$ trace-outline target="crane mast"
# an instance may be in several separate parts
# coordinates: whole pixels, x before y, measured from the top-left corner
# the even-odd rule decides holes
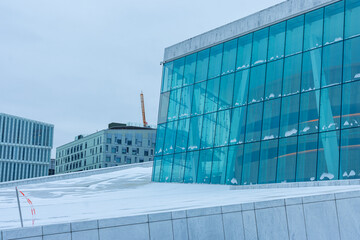
[[[143,122],[143,126],[146,127],[148,126],[148,123],[146,121],[145,112],[144,97],[142,91],[140,95],[141,102],[142,114]]]

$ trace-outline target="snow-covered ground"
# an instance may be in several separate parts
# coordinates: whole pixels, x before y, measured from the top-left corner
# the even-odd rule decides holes
[[[20,186],[19,188],[32,202],[36,211],[34,226],[58,223],[127,216],[158,212],[172,211],[184,209],[207,207],[249,202],[253,202],[294,197],[356,190],[360,190],[360,185],[317,187],[295,188],[262,189],[230,190],[229,186],[219,185],[154,183],[150,182],[152,167],[135,166],[134,168],[117,170],[117,171],[79,178]],[[19,215],[14,187],[9,188],[0,188],[0,229],[19,227]],[[32,226],[31,210],[25,198],[20,196],[25,226]]]

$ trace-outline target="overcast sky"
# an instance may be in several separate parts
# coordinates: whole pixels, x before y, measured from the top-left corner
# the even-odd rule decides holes
[[[53,156],[57,147],[73,140],[76,135],[89,134],[107,127],[109,122],[142,122],[140,99],[139,95],[142,89],[144,94],[147,121],[151,124],[156,124],[162,68],[159,64],[162,60],[164,48],[248,15],[278,3],[283,0],[230,0],[226,1],[206,0],[185,0],[179,1],[157,0],[150,1],[120,0],[0,0],[0,112],[54,124],[55,130]]]

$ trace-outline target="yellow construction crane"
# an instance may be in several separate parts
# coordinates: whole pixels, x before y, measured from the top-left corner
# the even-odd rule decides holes
[[[144,127],[148,127],[148,123],[146,122],[145,111],[144,98],[142,90],[140,96],[141,101],[142,115],[143,121],[143,125]]]

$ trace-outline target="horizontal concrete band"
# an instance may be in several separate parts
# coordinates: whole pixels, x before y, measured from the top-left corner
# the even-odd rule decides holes
[[[336,2],[341,0],[288,0],[284,2],[248,16],[212,30],[166,48],[164,54],[164,62],[173,60],[183,56],[226,41],[234,38],[257,30],[265,27],[301,14],[326,5]]]
[[[203,208],[125,217],[68,223],[34,227],[2,230],[0,240],[42,240],[49,239],[73,240],[144,239],[194,239],[198,240],[207,239],[310,239],[360,239],[360,207],[360,191],[350,191],[339,193],[273,200],[269,201]]]
[[[64,180],[89,176],[117,171],[137,167],[152,167],[153,163],[152,161],[150,162],[140,163],[124,165],[120,166],[97,169],[78,172],[62,174],[55,175],[35,178],[20,180],[1,183],[0,184],[0,188],[11,187],[13,187],[23,185],[33,184],[47,182]]]

